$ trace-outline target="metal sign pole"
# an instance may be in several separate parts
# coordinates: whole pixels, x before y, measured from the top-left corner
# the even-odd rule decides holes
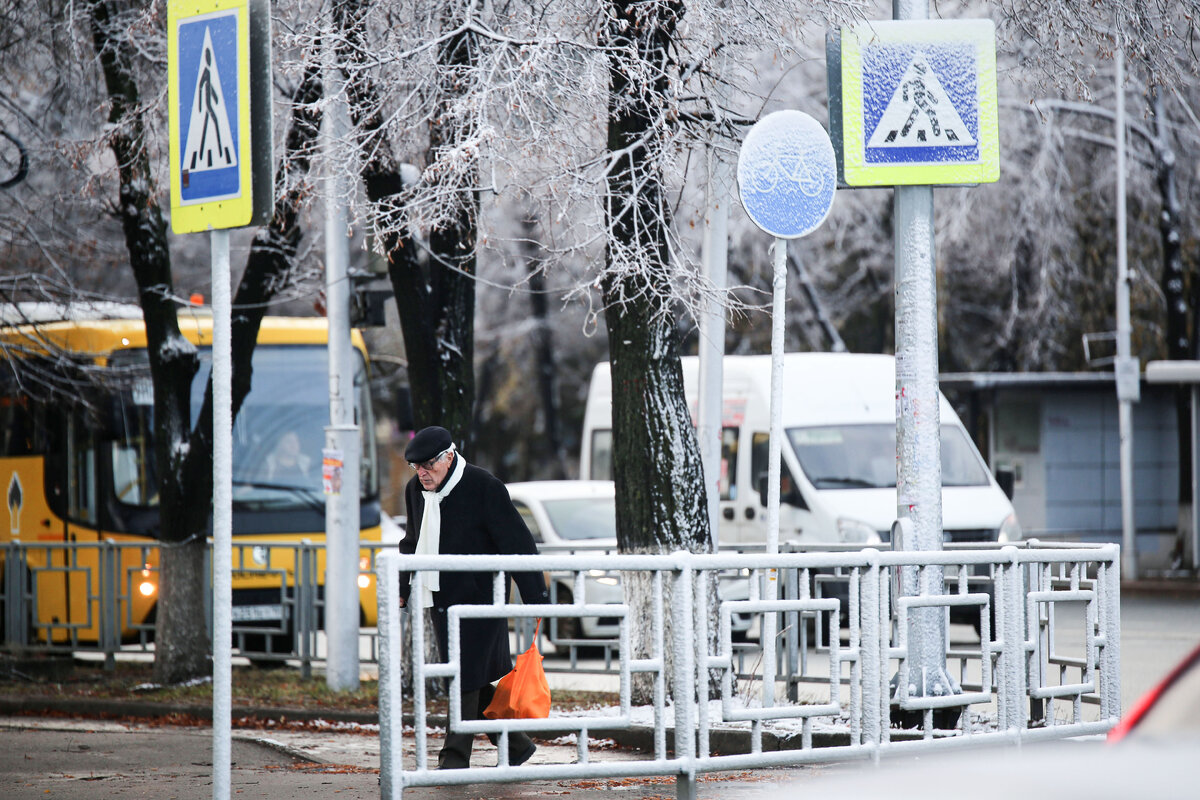
[[[821,225],[831,209],[836,189],[836,163],[832,144],[825,130],[808,114],[787,110],[773,113],[758,121],[747,135],[740,151],[737,175],[743,206],[753,223],[774,237],[771,368],[770,435],[768,460],[767,493],[768,518],[767,553],[778,554],[779,538],[783,437],[782,413],[787,246],[788,239],[803,237]],[[763,649],[763,706],[774,705],[776,669],[776,612],[763,614],[761,638]],[[778,597],[777,569],[768,569],[764,600],[772,604]]]
[[[229,232],[223,229],[210,231],[212,284],[213,488],[213,800],[227,800],[230,796],[231,750],[232,528],[232,423],[231,394],[232,372]]]
[[[709,148],[709,192],[703,259],[705,276],[711,283],[712,295],[705,304],[699,347],[698,410],[697,430],[705,479],[711,543],[714,551],[719,548],[720,492],[723,414],[723,374],[722,361],[724,353],[725,317],[721,296],[725,291],[727,279],[728,223],[728,208],[731,191],[731,168],[721,148],[718,144]]]
[[[1116,108],[1117,170],[1116,225],[1117,245],[1116,313],[1117,353],[1114,370],[1118,401],[1119,461],[1122,531],[1122,571],[1124,579],[1135,580],[1138,576],[1138,562],[1134,513],[1133,478],[1133,442],[1132,403],[1138,400],[1139,389],[1138,362],[1131,355],[1129,272],[1127,262],[1126,157],[1123,47],[1118,47],[1115,55],[1116,77]]]
[[[937,551],[942,549],[940,406],[938,379],[935,249],[933,188],[929,186],[896,186],[895,191],[895,297],[897,456],[897,517],[911,519],[911,537],[902,543],[905,550]],[[947,634],[943,607],[911,608],[908,614],[909,659],[907,683],[899,693],[923,697],[947,695],[961,691],[944,669]],[[943,593],[943,570],[939,566],[924,569],[925,585],[919,585],[917,570],[905,570],[901,582],[902,596],[931,595]],[[927,19],[927,2],[894,2],[896,19]]]
[[[359,688],[359,626],[358,575],[360,511],[359,430],[355,420],[353,352],[349,316],[349,219],[345,203],[343,170],[334,155],[348,128],[339,72],[330,62],[324,71],[326,98],[332,99],[325,113],[322,135],[328,173],[325,192],[326,300],[328,331],[330,424],[326,427],[326,455],[341,463],[333,467],[337,477],[326,483],[326,605],[325,624],[328,650],[326,676],[327,686],[340,692]],[[332,63],[332,46],[327,50]]]

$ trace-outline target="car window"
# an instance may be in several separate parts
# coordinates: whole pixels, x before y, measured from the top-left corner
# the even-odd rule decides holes
[[[557,537],[564,540],[616,539],[615,510],[615,501],[613,497],[591,497],[589,498],[567,498],[543,501],[543,506]]]
[[[518,501],[514,501],[514,505],[531,533],[535,542],[541,544],[544,540],[540,528],[530,508],[525,503]]]

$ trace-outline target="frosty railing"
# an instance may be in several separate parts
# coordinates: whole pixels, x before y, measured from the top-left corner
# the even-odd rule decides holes
[[[885,752],[1101,733],[1119,716],[1119,551],[1117,547],[1027,549],[1010,546],[998,549],[927,552],[862,551],[796,554],[456,556],[405,556],[386,552],[379,557],[381,774],[385,797],[399,797],[404,787],[540,779],[677,775],[680,796],[694,797],[695,776],[702,772],[875,757]],[[408,653],[412,672],[415,762],[406,770],[401,760],[401,642],[397,584],[400,570],[413,573],[414,586],[435,570],[493,572],[495,595],[492,605],[450,608],[451,631],[467,617],[541,617],[616,616],[620,624],[616,657],[619,680],[618,704],[607,712],[553,713],[548,720],[462,721],[455,690],[460,656],[454,634],[447,662],[426,662],[424,615],[411,614],[414,642]],[[827,652],[788,660],[776,679],[787,683],[802,669],[820,694],[768,707],[747,698],[745,681],[736,675],[730,619],[742,612],[818,618],[829,633]],[[578,751],[576,763],[492,767],[438,772],[429,768],[425,682],[440,678],[451,680],[449,724],[458,731],[499,735],[499,763],[507,764],[507,734],[512,731],[576,734]],[[930,607],[977,609],[982,634],[973,663],[975,683],[948,697],[920,697],[909,690],[906,615],[911,608]],[[502,577],[509,572],[569,572],[578,582],[589,569],[621,573],[623,582],[639,572],[651,588],[647,612],[633,612],[627,604],[520,605],[507,603]],[[795,575],[795,594],[768,602],[754,589],[746,599],[709,599],[717,574]],[[594,732],[640,729],[654,741],[643,760],[591,762],[588,747]],[[1057,605],[1080,606],[1076,650],[1063,654],[1051,626]],[[849,585],[847,600],[813,596],[809,577],[841,569]],[[919,594],[892,599],[892,578],[898,569],[918,570]],[[641,672],[653,679],[650,703],[632,706],[630,683]],[[964,709],[952,731],[934,730],[937,712],[952,706]],[[645,651],[630,652],[633,621],[648,625]],[[714,735],[721,734],[727,753],[730,732],[740,737],[739,753],[713,755]],[[890,722],[895,712],[917,720],[916,730],[894,731]],[[991,591],[977,591],[976,567],[991,580]],[[933,586],[931,575],[955,573],[948,585]],[[804,627],[794,623],[781,626],[783,638]],[[1090,712],[1082,708],[1086,698],[1095,700]]]

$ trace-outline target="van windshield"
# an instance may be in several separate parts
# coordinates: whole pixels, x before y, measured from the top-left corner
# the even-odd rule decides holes
[[[797,428],[788,429],[788,437],[806,477],[818,489],[892,488],[896,486],[896,432],[894,424],[872,424]],[[972,486],[989,484],[986,468],[962,428],[943,424],[941,434],[942,486]]]

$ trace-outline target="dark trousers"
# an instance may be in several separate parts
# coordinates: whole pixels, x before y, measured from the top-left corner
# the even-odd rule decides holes
[[[469,768],[474,735],[467,733],[453,733],[448,730],[443,747],[438,756],[438,767],[442,769]],[[462,694],[461,716],[464,721],[483,719],[483,711],[491,702],[495,692],[494,685],[488,684],[476,690]],[[510,763],[520,758],[532,745],[532,741],[528,735],[522,732],[510,732],[508,737],[509,747],[508,755]],[[499,738],[498,734],[487,734],[489,741],[498,746]]]

